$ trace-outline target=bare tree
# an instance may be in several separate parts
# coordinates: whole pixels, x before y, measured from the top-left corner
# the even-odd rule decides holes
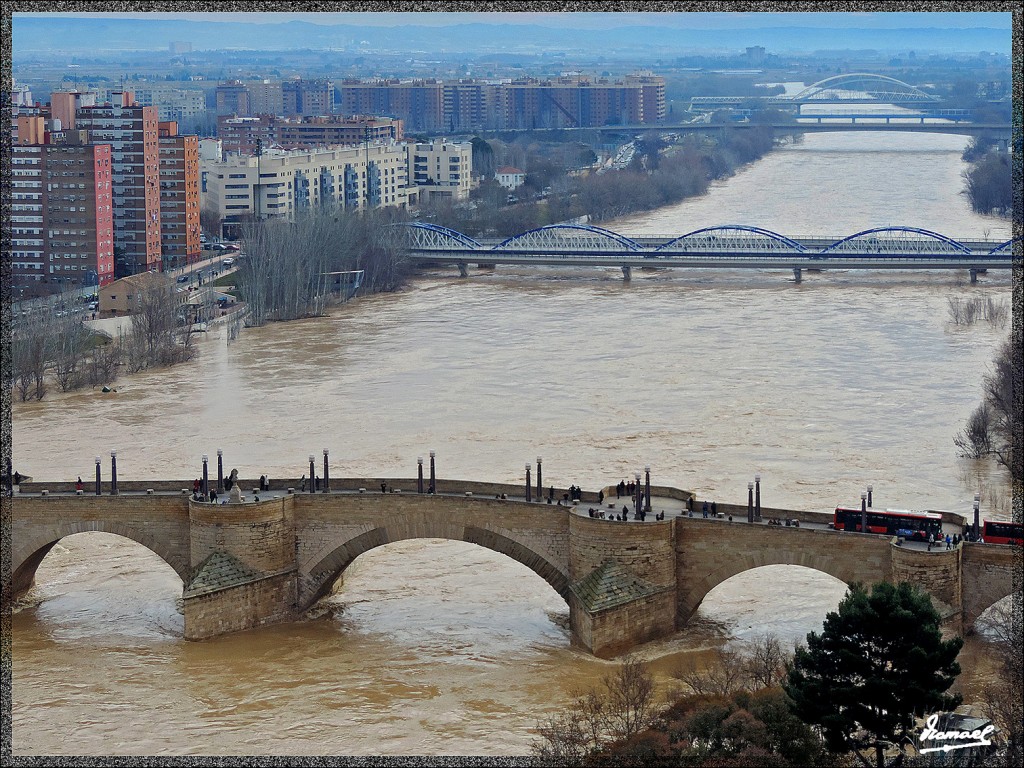
[[[1024,378],[1024,361],[1020,352],[1020,338],[1006,340],[1000,348],[994,361],[992,372],[983,378],[983,398],[981,406],[972,414],[965,429],[953,439],[965,455],[976,457],[986,454],[993,454],[1016,478],[1020,479],[1020,450],[1019,446],[1024,420],[1020,383]]]
[[[672,676],[684,683],[692,694],[727,696],[742,690],[750,691],[779,685],[785,677],[793,654],[785,650],[779,638],[770,632],[755,637],[735,650],[722,647],[715,649],[706,664],[698,665],[692,658],[681,664],[673,671]]]
[[[89,348],[92,342],[92,335],[77,317],[64,319],[56,324],[54,345],[53,374],[62,391],[66,392],[81,387],[85,379],[82,368]]]
[[[634,656],[627,656],[616,673],[605,678],[604,683],[607,690],[608,706],[608,720],[614,737],[619,740],[627,739],[645,729],[650,725],[653,719],[655,702],[653,677],[647,669],[646,665]]]
[[[1020,765],[1024,759],[1024,628],[1022,628],[1021,593],[1017,591],[1011,598],[1011,605],[1000,604],[994,607],[987,616],[987,625],[992,631],[991,640],[996,650],[999,672],[984,688],[984,709],[987,715],[999,729],[1000,733],[1006,741],[1005,752],[1000,754],[1000,765]]]
[[[644,663],[631,655],[626,657],[616,672],[605,676],[599,689],[576,692],[568,710],[537,725],[539,739],[532,747],[533,755],[544,763],[551,765],[580,765],[588,755],[616,741],[626,740],[649,727],[654,721],[657,704],[652,676]]]

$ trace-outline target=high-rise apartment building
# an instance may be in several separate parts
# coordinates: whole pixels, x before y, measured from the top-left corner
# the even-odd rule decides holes
[[[402,123],[398,119],[356,115],[350,116],[280,117],[269,115],[250,117],[224,116],[218,117],[218,137],[223,143],[223,151],[232,153],[255,154],[259,145],[264,150],[275,146],[284,149],[345,145],[402,139]]]
[[[371,114],[392,116],[402,120],[409,130],[438,131],[449,130],[451,121],[446,119],[444,107],[445,103],[444,86],[440,81],[430,80],[401,81],[391,80],[357,81],[346,80],[338,86],[340,97],[339,110],[347,114]]]
[[[112,103],[78,108],[76,115],[76,126],[89,132],[90,141],[95,144],[109,144],[111,148],[115,254],[116,258],[115,271],[118,277],[161,267],[160,162],[157,107],[135,105],[132,92],[114,93]]]
[[[158,108],[158,120],[163,121],[174,121],[180,124],[187,123],[204,117],[207,109],[205,92],[198,89],[187,89],[161,83],[133,83],[133,92],[136,104],[144,106],[154,106]],[[110,101],[115,90],[100,93],[105,100]]]
[[[40,295],[88,285],[105,285],[114,279],[112,175],[111,146],[86,144],[45,144],[41,145],[17,145],[12,148],[11,201],[11,245],[12,283],[18,297]]]
[[[527,129],[544,128],[590,127],[618,124],[652,124],[665,118],[664,79],[649,72],[639,72],[620,80],[596,79],[572,73],[548,80],[526,78],[500,82],[490,82],[467,79],[453,81],[419,80],[405,81],[391,80],[343,81],[338,87],[340,98],[339,109],[347,113],[368,113],[393,116],[402,119],[409,131],[456,131],[509,128]]]
[[[161,239],[163,268],[171,268],[198,261],[201,255],[200,222],[199,159],[198,137],[193,135],[178,135],[176,122],[160,122],[159,127],[159,158]]]
[[[249,92],[245,84],[240,81],[230,81],[216,85],[215,98],[215,110],[217,115],[228,115],[247,116],[251,115],[249,97]]]
[[[297,79],[280,83],[283,99],[283,109],[269,113],[288,115],[329,115],[335,111],[334,83],[327,79],[306,80]]]

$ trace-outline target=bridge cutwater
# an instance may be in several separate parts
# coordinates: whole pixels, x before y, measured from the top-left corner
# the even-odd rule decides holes
[[[881,270],[969,270],[972,284],[979,274],[991,269],[1011,269],[1014,241],[962,241],[925,229],[901,226],[872,228],[843,237],[809,236],[794,238],[758,227],[730,224],[706,227],[675,237],[630,237],[594,225],[556,224],[534,229],[498,242],[475,239],[454,230],[429,223],[416,222],[397,225],[406,235],[409,258],[420,263],[456,265],[465,277],[470,265],[510,265],[619,267],[628,281],[633,268],[664,268],[792,270],[797,283],[801,281],[804,269]]]
[[[604,500],[587,491],[577,503],[553,504],[544,497],[538,474],[537,494],[531,496],[529,473],[523,486],[436,478],[433,457],[429,485],[419,478],[330,478],[326,450],[320,487],[295,480],[275,481],[261,491],[257,480],[240,480],[220,503],[196,500],[191,480],[117,481],[113,456],[109,483],[101,479],[99,458],[95,483],[77,490],[74,483],[22,481],[11,499],[11,592],[14,597],[30,588],[42,559],[63,537],[91,530],[121,535],[146,547],[170,565],[182,580],[185,637],[193,640],[296,619],[329,592],[348,566],[363,552],[412,537],[450,539],[476,544],[514,559],[539,575],[568,602],[572,642],[598,656],[608,658],[681,629],[715,586],[743,571],[768,565],[791,564],[820,570],[846,582],[909,581],[930,594],[948,628],[964,631],[992,604],[1012,593],[1016,552],[1012,547],[968,542],[949,550],[926,551],[924,547],[885,536],[830,530],[831,515],[761,507],[759,493],[757,507],[718,503],[716,518],[685,512],[692,492],[645,483],[647,520],[609,519],[624,504],[636,509],[636,499],[614,499],[615,487],[606,488]],[[958,527],[967,521],[953,513],[943,513],[947,523]],[[215,488],[204,465],[202,490]],[[786,527],[768,524],[770,518],[787,519]],[[224,487],[220,464],[216,488]],[[596,508],[607,514],[604,520],[590,512]],[[310,456],[310,478],[317,470]]]

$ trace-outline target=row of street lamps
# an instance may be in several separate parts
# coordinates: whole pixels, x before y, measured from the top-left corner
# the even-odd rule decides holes
[[[641,492],[639,472],[635,473],[634,505],[636,510],[651,511],[650,477],[651,467],[647,464],[644,468],[644,488]],[[761,522],[760,474],[756,474],[753,482],[748,482],[748,523]],[[861,492],[861,531],[867,531],[867,509],[872,506],[873,486],[868,484],[865,492]],[[435,450],[430,450],[429,455],[429,485],[426,492],[433,495],[436,491]],[[975,494],[973,501],[973,532],[976,539],[980,534],[980,494]],[[217,494],[224,492],[223,450],[217,448]],[[116,450],[110,450],[111,470],[110,495],[118,495],[117,484]],[[329,459],[329,449],[323,448],[323,492],[330,492]],[[202,490],[204,497],[209,497],[208,454],[202,454],[203,471]],[[537,500],[543,499],[542,478],[542,457],[538,456],[536,460],[537,481],[536,490]],[[101,495],[101,457],[95,456],[95,495]],[[315,456],[311,453],[308,458],[310,467],[309,493],[314,493],[316,489],[315,474]],[[418,471],[417,493],[424,494],[423,456],[417,458]],[[527,503],[531,501],[531,464],[525,463],[526,474],[525,495]]]

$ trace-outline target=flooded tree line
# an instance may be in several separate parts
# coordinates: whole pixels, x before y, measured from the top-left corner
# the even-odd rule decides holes
[[[127,317],[117,333],[109,335],[89,329],[78,315],[61,316],[45,311],[17,324],[11,335],[9,379],[5,384],[21,401],[42,400],[54,384],[63,392],[112,384],[121,372],[135,373],[148,368],[165,366],[191,359],[195,352],[194,339],[198,329],[195,319],[205,311],[208,318],[212,313],[212,296],[189,306],[175,289],[175,285],[169,280],[155,282],[136,294],[134,313]]]

